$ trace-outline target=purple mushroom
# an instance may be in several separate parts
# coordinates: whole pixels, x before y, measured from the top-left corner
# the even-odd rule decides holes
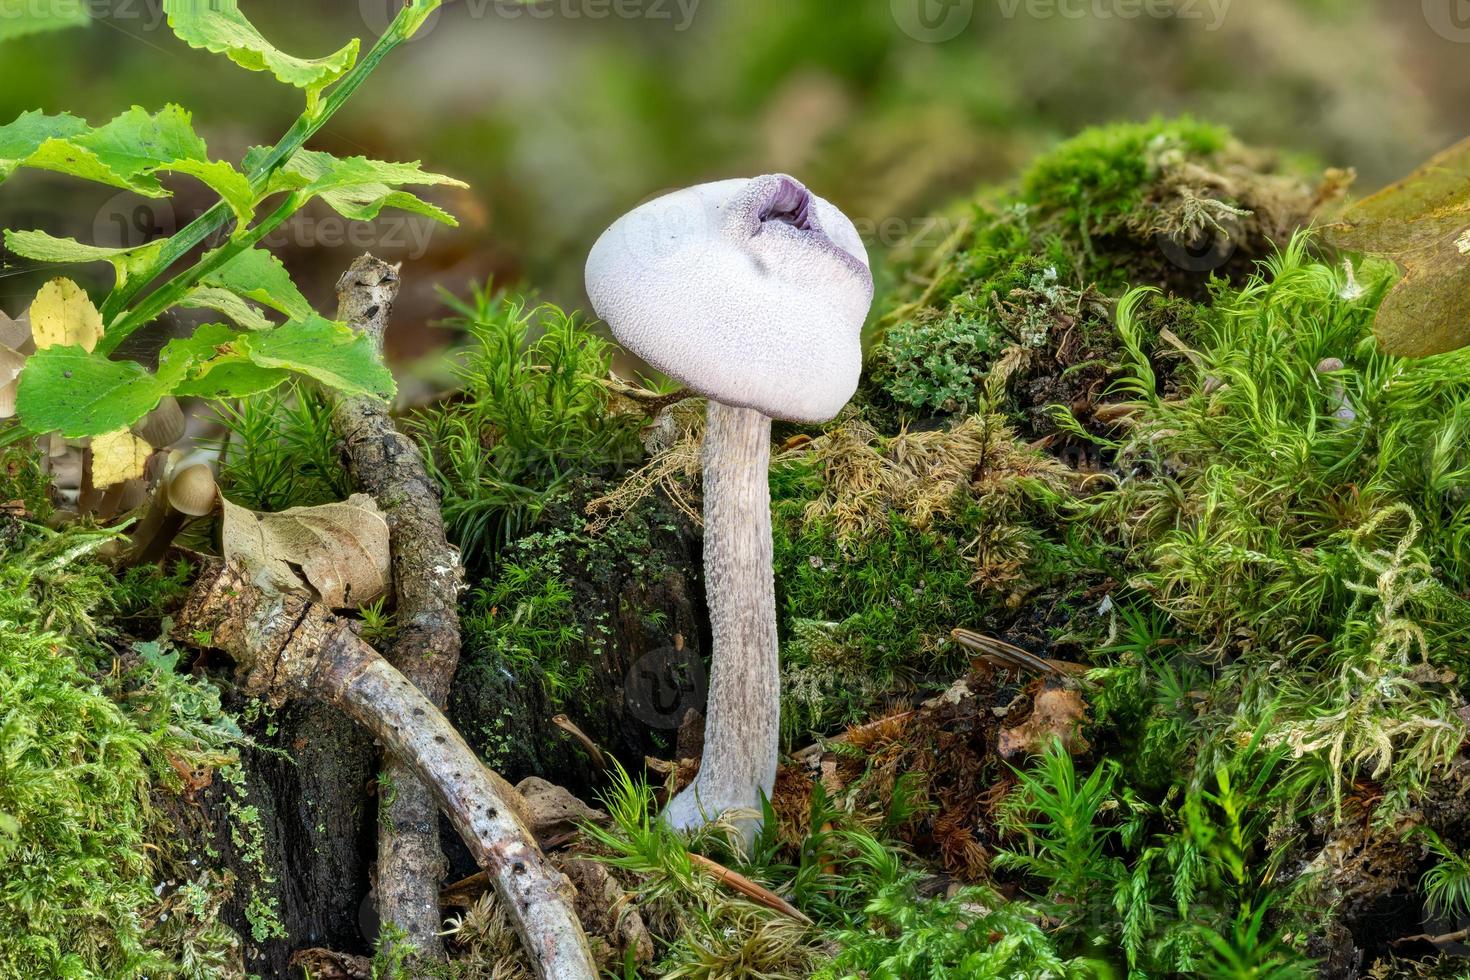
[[[873,284],[865,248],[849,218],[788,175],[769,175],[700,185],[654,199],[619,219],[596,242],[587,261],[586,286],[594,307],[624,347],[709,399],[703,454],[706,586],[713,631],[713,659],[703,761],[696,781],[670,802],[663,819],[678,830],[698,827],[729,812],[748,844],[759,829],[761,795],[772,792],[777,765],[780,697],[768,475],[771,418],[810,423],[826,422],[839,412],[855,392],[861,369],[861,329],[872,301]]]

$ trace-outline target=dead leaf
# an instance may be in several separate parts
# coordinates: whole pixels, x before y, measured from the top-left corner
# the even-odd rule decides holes
[[[33,337],[37,348],[42,349],[54,346],[78,346],[89,352],[93,350],[102,333],[103,326],[100,314],[84,290],[73,281],[59,277],[43,286],[30,307],[29,315]]]
[[[1020,755],[1040,754],[1052,739],[1060,739],[1068,752],[1074,755],[1086,751],[1090,746],[1081,733],[1081,728],[1087,721],[1087,705],[1078,691],[1060,683],[1048,683],[1034,696],[1032,712],[1025,721],[1015,726],[1002,729],[998,735],[997,752],[1002,758],[1011,759]]]
[[[372,498],[358,493],[344,502],[305,508],[293,508],[276,514],[258,514],[223,500],[223,547],[225,559],[242,561],[258,586],[279,591],[310,591],[321,603],[336,609],[355,607],[372,601],[387,591],[390,581],[388,523]]]
[[[152,452],[151,446],[128,430],[124,429],[94,437],[92,441],[92,483],[94,487],[100,489],[143,476],[147,461]]]
[[[1381,346],[1390,353],[1408,357],[1430,356],[1470,345],[1470,141],[1466,140],[1435,157],[1408,177],[1353,206],[1340,222],[1325,228],[1327,240],[1338,247],[1394,260],[1406,273],[1380,305],[1374,329]]]
[[[342,953],[322,948],[311,948],[295,951],[290,960],[291,966],[302,970],[315,980],[368,980],[375,975],[371,960],[365,956]]]

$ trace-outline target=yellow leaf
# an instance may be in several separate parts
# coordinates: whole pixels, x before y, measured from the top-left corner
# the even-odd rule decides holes
[[[147,459],[152,451],[151,445],[125,429],[95,437],[92,441],[92,486],[102,488],[131,479],[142,477]]]
[[[36,348],[42,349],[54,346],[79,346],[91,353],[102,333],[102,317],[83,289],[69,279],[59,278],[46,284],[38,293],[30,309],[30,321]]]

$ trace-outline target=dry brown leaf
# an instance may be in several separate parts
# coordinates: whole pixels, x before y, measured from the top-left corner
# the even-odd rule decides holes
[[[223,500],[223,549],[226,560],[239,560],[249,569],[257,586],[281,591],[310,591],[321,603],[340,610],[371,602],[386,592],[390,583],[388,523],[372,498],[358,493],[344,502],[305,508],[293,508],[276,514],[258,514]]]
[[[92,485],[99,489],[143,476],[147,460],[152,451],[151,445],[126,429],[97,436],[92,441]]]
[[[1018,725],[1004,729],[999,733],[997,751],[1002,758],[1011,759],[1019,755],[1040,754],[1053,739],[1060,739],[1068,752],[1074,755],[1086,751],[1090,746],[1081,733],[1082,726],[1087,722],[1087,705],[1078,691],[1061,684],[1048,684],[1035,696],[1030,716]]]
[[[84,290],[70,279],[58,278],[42,286],[30,308],[29,318],[36,347],[42,349],[54,346],[79,346],[90,353],[102,335],[103,326],[100,314]]]

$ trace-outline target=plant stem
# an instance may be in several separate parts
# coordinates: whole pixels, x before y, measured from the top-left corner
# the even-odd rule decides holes
[[[105,355],[110,354],[129,335],[175,305],[204,277],[221,268],[238,255],[253,247],[287,220],[306,203],[307,197],[299,192],[289,195],[277,209],[243,236],[233,237],[224,245],[202,257],[199,262],[155,291],[139,306],[117,321],[96,345],[96,352]]]
[[[390,52],[413,35],[429,12],[440,5],[439,0],[415,0],[403,7],[385,32],[364,57],[333,86],[315,110],[303,112],[260,164],[247,175],[257,193],[263,191],[272,173],[295,153],[339,110]],[[130,333],[140,325],[135,312],[113,324],[131,302],[160,275],[228,223],[233,211],[221,200],[167,240],[154,262],[113,291],[104,303],[101,312],[104,323],[111,325],[98,345],[99,352],[110,353]],[[192,276],[194,282],[203,274],[195,267],[174,281]]]

